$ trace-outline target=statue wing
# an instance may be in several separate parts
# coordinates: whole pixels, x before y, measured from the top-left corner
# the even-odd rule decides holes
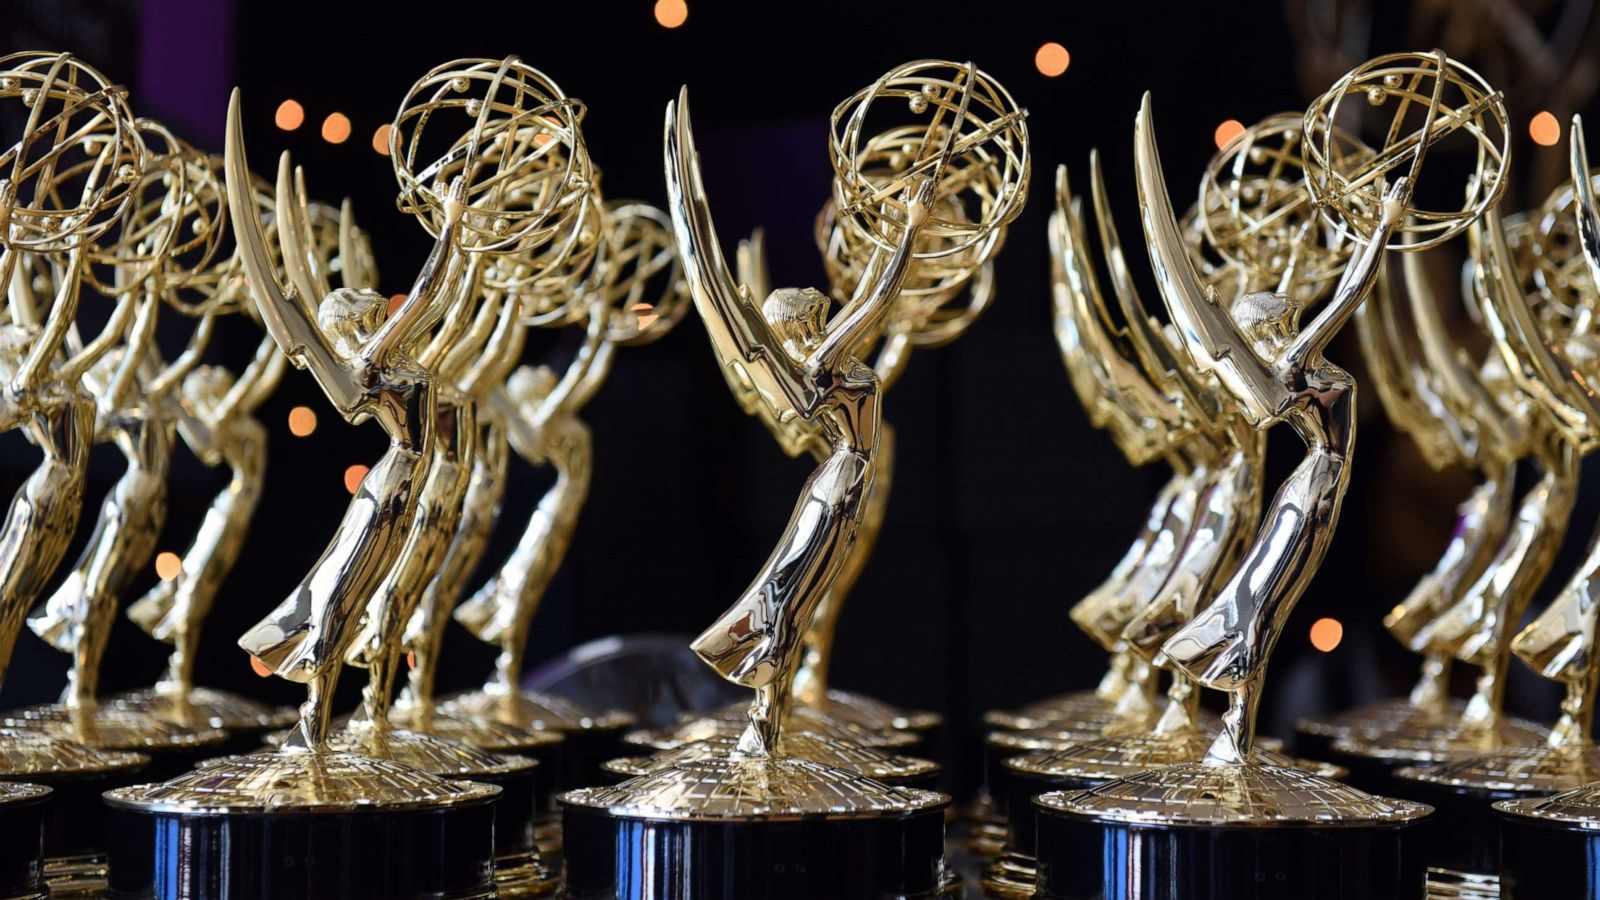
[[[822,437],[809,419],[822,395],[785,351],[756,306],[747,289],[734,281],[717,239],[705,195],[689,119],[686,90],[667,108],[665,136],[665,163],[669,210],[689,292],[711,339],[712,347],[733,392],[745,412],[761,417],[789,455],[817,449]]]
[[[322,332],[296,287],[283,288],[273,265],[254,192],[244,142],[238,89],[230,97],[225,151],[228,204],[236,239],[251,290],[265,327],[290,361],[300,368],[309,369],[328,398],[347,417],[354,415],[366,398],[364,392]]]
[[[1277,420],[1295,401],[1295,395],[1279,382],[1270,366],[1259,358],[1228,312],[1221,307],[1215,289],[1202,281],[1188,253],[1166,187],[1153,128],[1149,97],[1146,93],[1136,123],[1135,157],[1142,221],[1157,282],[1172,319],[1189,354],[1202,370],[1214,373],[1253,427],[1261,428]]]

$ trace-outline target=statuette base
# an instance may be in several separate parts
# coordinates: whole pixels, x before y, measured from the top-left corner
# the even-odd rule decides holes
[[[1138,900],[1423,900],[1425,888],[1424,858],[1411,833],[1433,811],[1423,804],[1372,796],[1317,775],[1280,766],[1192,763],[1109,782],[1087,791],[1050,793],[1036,799],[1040,898],[1083,900],[1108,896]],[[1101,852],[1086,860],[1081,850],[1091,841]]]
[[[278,750],[216,760],[169,782],[117,789],[106,793],[111,819],[111,899],[227,897],[254,900],[285,896],[361,900],[397,898],[490,898],[495,896],[493,877],[494,805],[502,791],[490,785],[434,777],[400,764],[347,753]]]
[[[573,900],[613,898],[624,884],[634,900],[821,897],[852,899],[948,897],[953,886],[944,869],[944,816],[950,797],[935,792],[885,785],[855,773],[789,757],[722,757],[683,763],[612,786],[568,792],[561,797],[566,848],[567,896]]]

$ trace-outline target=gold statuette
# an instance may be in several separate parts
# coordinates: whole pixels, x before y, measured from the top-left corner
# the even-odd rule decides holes
[[[64,580],[27,621],[31,629],[54,648],[73,656],[67,686],[59,703],[17,711],[9,722],[37,727],[99,748],[183,754],[222,741],[224,733],[200,722],[193,729],[99,700],[99,673],[118,603],[139,573],[149,565],[166,515],[166,483],[177,418],[171,394],[198,362],[212,332],[216,312],[214,267],[222,234],[225,203],[219,177],[209,158],[184,144],[156,122],[139,119],[136,129],[152,158],[130,189],[131,199],[114,243],[106,248],[102,264],[114,274],[110,282],[96,276],[94,267],[84,269],[85,278],[102,294],[121,297],[132,309],[131,319],[120,326],[115,345],[81,376],[96,402],[94,440],[114,445],[126,459],[126,471],[106,496],[87,546]],[[161,361],[154,339],[156,320],[164,306],[195,319],[188,347],[168,364]],[[183,296],[190,291],[203,298],[194,307],[185,306]]]
[[[199,365],[183,379],[175,397],[178,433],[196,457],[209,467],[227,467],[230,477],[201,520],[175,577],[164,579],[128,607],[128,617],[150,635],[173,646],[165,675],[152,687],[116,697],[118,705],[147,712],[188,727],[203,724],[228,731],[258,731],[290,724],[293,710],[269,708],[241,696],[194,685],[194,666],[201,626],[247,540],[249,524],[264,487],[267,452],[267,430],[252,414],[273,392],[285,369],[285,358],[269,334],[263,338],[253,358],[237,376],[221,365]],[[254,315],[240,250],[236,248],[226,267],[219,271],[214,302],[218,310]],[[271,204],[270,191],[262,184],[254,194],[258,203]]]
[[[123,298],[105,326],[105,335],[72,346],[87,259],[108,241],[107,235],[132,203],[131,188],[145,165],[145,150],[121,88],[112,86],[99,72],[67,54],[28,52],[0,58],[0,103],[26,107],[20,132],[7,132],[0,168],[0,282],[12,286],[0,326],[0,429],[20,431],[40,453],[39,462],[11,498],[0,533],[0,679],[4,678],[25,616],[58,568],[80,519],[95,418],[95,404],[79,376],[111,348],[131,311],[131,300]],[[98,750],[37,729],[0,728],[0,779],[67,788],[49,796],[50,818],[89,824],[99,821],[97,791],[124,782],[149,759],[139,753]],[[51,889],[62,896],[105,888],[104,836],[87,825],[72,833],[49,827],[43,838],[44,875]],[[0,791],[7,832],[22,839],[26,827],[12,817],[29,814],[39,789],[17,785]]]
[[[739,893],[744,877],[793,862],[798,893],[830,893],[827,874],[839,860],[810,859],[793,829],[816,829],[830,847],[880,855],[874,890],[916,895],[943,889],[942,816],[950,798],[927,790],[887,785],[851,770],[801,757],[785,735],[807,729],[788,720],[807,630],[856,552],[881,462],[881,378],[862,357],[884,334],[908,285],[917,285],[941,263],[959,259],[976,269],[999,238],[1026,198],[1029,166],[1024,116],[1001,86],[970,65],[923,61],[900,66],[840,106],[832,145],[838,220],[866,250],[857,287],[835,315],[828,295],[813,289],[778,288],[759,300],[729,271],[712,224],[688,117],[686,92],[668,108],[665,155],[670,213],[688,286],[725,376],[742,408],[761,419],[788,454],[808,453],[818,460],[776,549],[733,605],[691,643],[696,653],[728,681],[753,690],[742,732],[719,753],[687,758],[614,786],[563,794],[565,841],[615,849],[566,860],[569,890],[579,895],[597,885],[629,882],[643,872],[712,894]],[[736,856],[709,867],[677,854],[657,857],[633,836],[640,827],[661,836],[660,846],[707,828],[735,828],[749,838]],[[902,151],[879,159],[877,122],[900,109],[915,121],[892,132]],[[933,824],[921,837],[905,831],[916,823]]]
[[[131,812],[155,857],[153,868],[204,880],[211,869],[245,866],[273,882],[272,892],[321,893],[362,854],[376,852],[349,843],[327,848],[327,867],[264,856],[259,842],[228,839],[217,831],[274,821],[286,827],[314,827],[321,815],[370,810],[369,842],[401,828],[424,862],[384,869],[384,894],[492,895],[501,881],[508,896],[544,893],[554,886],[532,841],[533,760],[498,756],[451,742],[390,728],[387,711],[401,633],[456,529],[477,431],[472,404],[441,373],[446,352],[472,321],[485,259],[545,246],[559,264],[587,189],[571,162],[580,153],[575,106],[545,76],[515,59],[454,61],[423,76],[392,125],[392,154],[404,208],[436,239],[412,289],[390,314],[388,298],[362,286],[332,288],[307,217],[310,206],[286,156],[280,163],[273,207],[279,258],[269,252],[244,153],[238,94],[230,106],[226,159],[230,206],[252,293],[269,334],[292,364],[310,371],[339,412],[354,424],[373,419],[390,435],[390,447],[356,490],[337,535],[293,594],[239,641],[264,669],[309,687],[299,722],[274,750],[218,761],[172,781],[114,792],[107,801]],[[330,735],[332,691],[347,660],[370,668],[361,713],[347,730]],[[422,157],[417,150],[426,123],[447,129],[465,119],[465,126]],[[180,847],[153,840],[163,827],[198,833]]]
[[[1350,256],[1314,318],[1302,324],[1302,311],[1323,292],[1317,282],[1285,277],[1273,291],[1240,281],[1227,301],[1194,265],[1163,180],[1148,95],[1136,123],[1135,160],[1145,236],[1160,290],[1175,329],[1197,369],[1215,377],[1236,414],[1258,431],[1286,422],[1306,444],[1306,455],[1266,506],[1258,531],[1217,593],[1162,644],[1161,654],[1182,674],[1229,697],[1222,730],[1200,761],[1113,780],[1081,793],[1052,793],[1040,797],[1039,856],[1047,871],[1060,861],[1064,823],[1083,823],[1135,841],[1149,828],[1172,829],[1188,843],[1164,859],[1158,872],[1107,860],[1102,891],[1119,894],[1131,878],[1185,881],[1190,870],[1233,866],[1232,853],[1255,854],[1249,833],[1271,828],[1285,841],[1291,835],[1397,849],[1403,827],[1429,814],[1425,805],[1373,796],[1308,772],[1263,762],[1254,750],[1256,712],[1268,660],[1286,619],[1326,553],[1349,477],[1349,457],[1354,441],[1354,381],[1323,356],[1324,348],[1369,295],[1386,250],[1420,251],[1461,233],[1497,199],[1506,157],[1490,135],[1506,121],[1501,98],[1469,70],[1437,51],[1376,58],[1343,78],[1304,115],[1299,159],[1306,175],[1283,207],[1315,210],[1304,218],[1330,249],[1349,241]],[[1413,210],[1410,195],[1428,148],[1457,131],[1482,149],[1458,210]],[[1359,98],[1393,117],[1377,150],[1349,152],[1334,124],[1342,104]],[[1399,865],[1362,875],[1401,894],[1415,890],[1415,871]],[[1293,876],[1302,896],[1316,896],[1314,883],[1338,885],[1337,864]],[[1278,862],[1253,855],[1256,880],[1277,881]],[[1414,227],[1403,230],[1408,213],[1415,216]]]

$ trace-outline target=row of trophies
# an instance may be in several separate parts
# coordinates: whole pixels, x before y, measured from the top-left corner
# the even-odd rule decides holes
[[[829,122],[833,193],[815,222],[829,289],[771,288],[761,234],[740,243],[730,269],[710,216],[684,94],[666,108],[666,211],[605,198],[581,131],[584,106],[517,58],[456,60],[427,73],[406,94],[388,132],[400,206],[435,241],[410,290],[394,302],[375,290],[374,252],[350,210],[313,201],[286,154],[271,180],[251,173],[236,92],[220,161],[130,111],[125,92],[68,54],[22,53],[0,59],[0,97],[21,124],[0,161],[3,419],[44,453],[0,528],[0,661],[24,624],[74,660],[60,703],[8,713],[0,737],[0,896],[459,898],[899,898],[960,896],[967,888],[946,857],[946,821],[958,815],[925,758],[941,719],[828,687],[837,617],[882,527],[896,447],[880,403],[917,349],[949,344],[981,317],[994,295],[993,262],[1030,191],[1026,110],[974,65],[924,59],[897,67],[837,106]],[[1071,616],[1112,658],[1100,687],[988,715],[986,794],[971,810],[970,848],[988,860],[980,889],[999,897],[1225,900],[1600,897],[1600,758],[1589,737],[1597,678],[1592,556],[1542,616],[1516,630],[1575,507],[1577,461],[1600,442],[1600,403],[1591,387],[1600,229],[1579,122],[1571,129],[1571,183],[1530,215],[1500,215],[1510,156],[1503,97],[1469,68],[1438,51],[1380,56],[1347,73],[1303,113],[1277,114],[1243,131],[1206,167],[1196,205],[1179,219],[1162,172],[1149,96],[1136,117],[1134,155],[1141,228],[1166,320],[1140,300],[1096,157],[1088,177],[1099,252],[1062,168],[1050,230],[1056,332],[1076,394],[1132,464],[1165,460],[1174,470],[1133,547]],[[650,343],[677,324],[693,303],[733,395],[790,453],[817,460],[777,546],[738,599],[691,644],[698,657],[752,698],[657,730],[522,688],[529,621],[565,551],[590,479],[591,434],[579,416],[622,347]],[[1300,760],[1254,730],[1268,658],[1333,537],[1354,448],[1355,380],[1322,354],[1353,316],[1384,411],[1436,464],[1480,471],[1443,559],[1386,622],[1426,663],[1411,697],[1301,726]],[[276,710],[192,683],[199,629],[242,550],[265,474],[266,431],[252,415],[291,365],[307,370],[346,421],[377,423],[389,437],[322,554],[288,597],[238,640],[260,671],[307,686],[299,711]],[[174,648],[167,676],[147,691],[101,698],[96,678],[118,602],[149,563],[164,518],[167,467],[178,436],[204,462],[231,472],[172,577],[127,606],[133,621]],[[513,457],[556,473],[509,558],[466,600],[497,520]],[[1478,360],[1453,338],[1422,256],[1466,237],[1460,299],[1493,350]],[[482,689],[436,699],[442,637],[452,618],[501,653]],[[1568,689],[1553,729],[1507,717],[1500,707],[1512,652]],[[79,560],[57,577],[83,507],[88,450],[106,441],[128,461]],[[265,335],[239,374],[203,361],[220,320],[247,319]],[[1265,432],[1284,422],[1306,443],[1305,457],[1263,505]],[[573,328],[583,336],[565,370],[520,365],[529,328]],[[368,670],[359,709],[335,720],[333,692],[346,662]],[[1482,670],[1470,702],[1452,700],[1447,675],[1453,660]],[[155,340],[158,316],[177,317],[189,342],[167,361]],[[1464,177],[1421,190],[1424,158]],[[1202,687],[1227,696],[1220,718],[1201,711]],[[110,310],[79,315],[84,289]],[[1517,469],[1539,473],[1519,496]]]

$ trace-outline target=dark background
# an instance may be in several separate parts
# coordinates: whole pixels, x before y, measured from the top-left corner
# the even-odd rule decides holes
[[[1050,328],[1044,225],[1057,163],[1083,171],[1090,148],[1101,147],[1123,233],[1134,229],[1130,126],[1142,91],[1153,91],[1166,171],[1180,197],[1198,177],[1220,122],[1303,108],[1314,91],[1372,52],[1429,48],[1437,41],[1497,79],[1496,53],[1453,18],[1442,26],[1417,11],[1477,5],[1388,3],[1368,22],[1360,7],[1269,3],[763,3],[690,0],[687,24],[669,31],[654,22],[651,2],[388,4],[12,0],[0,22],[0,47],[72,50],[129,87],[136,112],[163,119],[198,145],[219,151],[228,88],[241,87],[251,158],[263,172],[282,148],[306,166],[311,194],[333,201],[349,195],[376,245],[384,292],[405,291],[429,245],[425,233],[395,210],[391,165],[370,144],[414,78],[452,57],[520,55],[589,105],[584,130],[608,196],[663,202],[660,138],[664,105],[687,83],[710,197],[727,246],[759,224],[767,227],[775,283],[808,285],[823,279],[810,222],[827,194],[826,121],[832,106],[895,64],[921,56],[976,61],[1029,108],[1035,165],[1032,197],[1000,256],[996,308],[955,346],[918,354],[885,405],[900,442],[887,526],[841,623],[834,683],[949,716],[958,747],[970,747],[980,712],[1095,683],[1105,657],[1067,621],[1067,607],[1100,581],[1132,539],[1166,471],[1132,469],[1088,421],[1069,389]],[[621,351],[613,376],[585,414],[595,433],[595,480],[569,555],[535,622],[530,664],[614,632],[695,633],[735,597],[775,542],[811,463],[785,458],[759,423],[740,414],[713,364],[700,323],[692,314],[660,343]],[[1407,688],[1418,663],[1384,633],[1379,618],[1438,557],[1470,480],[1463,471],[1429,472],[1406,439],[1394,435],[1368,389],[1350,495],[1328,560],[1293,615],[1277,655],[1263,726],[1283,734],[1295,716],[1340,708]],[[345,426],[304,373],[292,372],[259,413],[273,435],[268,487],[242,558],[208,624],[201,682],[293,702],[299,687],[255,677],[233,639],[290,591],[326,543],[349,497],[341,483],[346,466],[374,461],[386,441],[378,428]],[[1519,193],[1536,198],[1561,175],[1566,147],[1538,148],[1526,138],[1529,117],[1547,107],[1564,122],[1592,96],[1592,62],[1569,72],[1562,49],[1554,55],[1558,81],[1508,82]],[[160,548],[181,552],[224,474],[206,469],[180,448],[174,461],[169,522]],[[66,660],[25,632],[0,699],[0,707],[52,699],[63,683]],[[124,622],[105,662],[106,690],[146,684],[158,674],[167,650]],[[550,477],[517,463],[489,563],[501,560]],[[460,688],[483,678],[494,652],[453,626],[441,686]],[[1595,48],[1588,4],[1552,4],[1538,18],[1558,45]],[[1555,714],[1551,688],[1513,662],[1512,707],[1548,721]],[[1600,504],[1587,489],[1552,585],[1560,581],[1584,549]],[[32,450],[11,435],[0,446],[0,474],[8,491],[36,463]],[[122,460],[99,448],[80,543]],[[1072,65],[1059,79],[1037,73],[1033,53],[1046,40],[1066,45]],[[1326,615],[1344,622],[1344,642],[1326,655],[1310,647],[1309,624]],[[1335,21],[1349,62],[1290,22]],[[317,136],[322,118],[336,109],[351,117],[354,135],[336,147]],[[258,337],[235,327],[218,344],[216,359],[240,363]],[[1272,486],[1302,453],[1292,435],[1273,435]],[[273,127],[273,110],[287,97],[303,103],[307,122],[292,134]],[[528,357],[564,364],[572,336],[536,337]],[[292,438],[285,419],[296,404],[316,410],[320,426],[310,438]],[[1329,356],[1364,377],[1354,335],[1342,336]],[[1481,13],[1465,22],[1493,36]],[[1132,263],[1152,298],[1146,264]],[[343,682],[353,701],[361,672]],[[1577,7],[1577,25],[1553,24]]]

